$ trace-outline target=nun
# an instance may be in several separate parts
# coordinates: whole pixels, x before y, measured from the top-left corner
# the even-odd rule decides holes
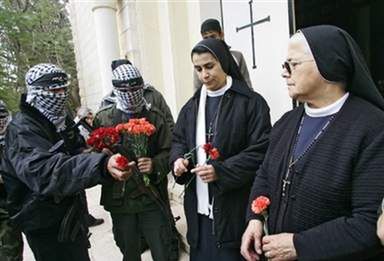
[[[200,41],[193,49],[191,53],[192,62],[200,80],[203,84],[183,107],[179,115],[173,134],[173,141],[170,156],[170,160],[177,183],[185,185],[184,205],[187,222],[187,239],[190,246],[190,261],[206,260],[237,261],[242,259],[240,253],[241,236],[245,228],[245,211],[250,190],[256,172],[263,160],[269,141],[268,136],[271,128],[268,104],[260,95],[248,88],[226,44],[221,40],[211,38]],[[209,144],[218,149],[220,156],[214,160],[208,158],[203,148],[203,144]],[[183,156],[190,151],[192,155],[188,160]]]
[[[256,176],[250,197],[247,217],[248,225],[243,237],[241,251],[246,260],[258,260],[262,255],[271,260],[384,260],[384,254],[376,233],[377,210],[384,194],[384,112],[384,101],[373,82],[366,64],[356,43],[346,31],[334,26],[322,25],[302,29],[289,40],[287,58],[283,65],[282,77],[286,80],[289,96],[301,102],[300,106],[286,113],[273,127],[270,138],[270,145],[265,159]],[[260,195],[268,197],[271,202],[267,220],[251,211],[251,202]],[[267,222],[270,235],[262,235],[262,223]]]

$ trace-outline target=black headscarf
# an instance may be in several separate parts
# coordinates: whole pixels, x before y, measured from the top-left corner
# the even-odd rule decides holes
[[[220,63],[223,70],[226,74],[231,76],[232,78],[237,79],[241,81],[245,81],[241,73],[237,64],[229,50],[229,48],[226,43],[222,40],[212,38],[208,38],[201,41],[192,49],[191,55],[191,59],[194,53],[203,53],[198,50],[202,48],[213,55]]]
[[[300,30],[306,38],[315,60],[320,74],[327,80],[335,82],[341,82],[346,84],[346,90],[368,101],[384,111],[384,100],[373,81],[369,72],[369,70],[358,45],[348,33],[338,27],[329,25],[320,25],[302,29]]]

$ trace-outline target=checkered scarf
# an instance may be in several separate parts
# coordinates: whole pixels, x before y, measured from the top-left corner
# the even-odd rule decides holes
[[[1,99],[0,101],[0,136],[4,135],[6,128],[10,120],[10,114],[5,104]]]
[[[112,73],[112,80],[115,81],[127,82],[123,85],[119,86],[115,86],[113,91],[116,96],[117,105],[116,105],[118,109],[130,114],[140,112],[143,108],[146,103],[144,97],[144,84],[142,84],[142,78],[140,73],[137,68],[130,64],[122,64],[115,69]],[[141,81],[141,85],[130,86],[129,82],[133,82],[137,79]]]
[[[11,117],[8,116],[0,118],[0,136],[3,135],[4,135],[6,128],[10,120],[10,118]]]
[[[59,132],[65,129],[65,124],[66,112],[65,107],[68,95],[67,88],[64,93],[56,93],[49,91],[51,90],[61,88],[65,88],[69,85],[68,81],[60,82],[53,82],[47,86],[41,86],[33,84],[38,80],[45,75],[55,73],[61,73],[66,75],[65,71],[55,65],[51,64],[38,64],[30,69],[27,73],[25,78],[27,89],[27,95],[26,102],[37,109],[41,113],[52,123],[56,126],[58,132]]]
[[[145,104],[145,101],[143,96],[144,94],[144,90],[145,89],[141,88],[133,92],[129,91],[121,91],[116,88],[113,91],[116,96],[117,103],[116,105],[118,109],[130,114],[136,113],[140,112]]]

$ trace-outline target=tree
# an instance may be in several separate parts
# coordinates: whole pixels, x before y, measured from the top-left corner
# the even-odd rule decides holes
[[[71,75],[70,95],[69,104],[72,109],[76,108],[80,103],[74,51],[72,40],[71,29],[67,11],[63,1],[55,0],[2,0],[0,3],[0,98],[4,99],[12,111],[16,110],[20,95],[25,89],[24,77],[27,70],[35,64],[48,62],[56,64],[62,68]]]

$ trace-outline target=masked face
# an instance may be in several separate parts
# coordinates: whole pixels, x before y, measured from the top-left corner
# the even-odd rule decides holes
[[[8,123],[9,121],[9,116],[4,116],[6,117],[1,117],[0,120],[0,135],[4,134]]]
[[[65,126],[65,122],[66,112],[65,108],[68,95],[67,89],[62,88],[64,89],[60,91],[55,91],[43,89],[36,89],[28,93],[27,100],[28,101],[28,96],[33,97],[29,102],[29,103],[39,111],[55,125],[58,131],[64,130]]]
[[[65,128],[65,120],[66,114],[65,107],[68,95],[68,90],[67,86],[69,85],[68,76],[62,69],[52,64],[38,64],[29,70],[26,75],[27,95],[26,102],[37,109],[41,113],[52,123],[56,126],[57,130],[59,131]]]
[[[124,64],[117,67],[112,73],[112,83],[114,87],[114,93],[117,98],[117,108],[127,113],[136,113],[140,112],[143,108],[145,104],[144,95],[144,82],[138,69],[130,64]]]
[[[131,113],[136,113],[141,111],[144,105],[144,98],[143,100],[144,92],[144,88],[142,87],[140,88],[133,88],[121,90],[117,89],[118,88],[114,89],[114,92],[117,98],[118,108],[126,112]]]
[[[45,111],[49,114],[56,116],[60,116],[64,114],[65,114],[65,106],[67,99],[68,95],[67,91],[59,92],[53,92],[49,90],[40,90],[42,91],[38,91],[35,97],[34,102],[35,106]]]

